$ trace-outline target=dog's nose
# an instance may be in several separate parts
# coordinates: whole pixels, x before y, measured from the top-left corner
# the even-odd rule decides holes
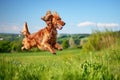
[[[65,25],[67,23],[62,24]]]

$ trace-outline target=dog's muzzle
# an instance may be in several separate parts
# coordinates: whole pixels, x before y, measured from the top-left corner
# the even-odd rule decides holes
[[[57,23],[57,29],[61,30],[65,24],[62,20],[58,25]]]

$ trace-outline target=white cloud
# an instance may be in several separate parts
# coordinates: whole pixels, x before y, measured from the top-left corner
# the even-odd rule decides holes
[[[86,22],[82,22],[77,25],[77,26],[81,27],[92,26],[103,27],[107,28],[112,27],[116,27],[120,26],[119,24],[115,23],[98,23],[87,21]]]
[[[107,27],[105,28],[110,27],[118,27],[120,25],[116,23],[97,23],[97,26],[100,27]]]
[[[84,22],[82,22],[78,24],[79,27],[83,26],[81,27],[88,26],[95,26],[96,24],[96,23],[88,21]]]

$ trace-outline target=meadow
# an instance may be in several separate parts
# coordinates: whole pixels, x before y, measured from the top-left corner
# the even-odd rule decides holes
[[[109,33],[109,32],[102,34],[102,38],[100,32],[94,33],[96,34],[91,35],[87,42],[83,47],[82,49],[78,48],[73,48],[65,49],[62,51],[57,51],[57,55],[53,55],[50,53],[46,51],[36,52],[20,52],[14,53],[8,54],[10,53],[4,53],[0,54],[0,80],[120,80],[120,42],[119,35],[116,35],[116,33]],[[100,47],[102,46],[97,44],[104,44],[103,47]],[[106,39],[107,43],[105,44],[104,40],[105,41]],[[105,38],[109,38],[109,42],[108,39]],[[114,43],[113,41],[114,39],[115,41]],[[97,37],[97,41],[96,39]],[[100,42],[99,40],[100,38]]]

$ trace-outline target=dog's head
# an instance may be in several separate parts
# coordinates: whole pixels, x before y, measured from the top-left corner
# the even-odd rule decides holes
[[[54,12],[53,14],[49,11],[47,11],[46,15],[44,17],[40,18],[45,21],[48,26],[53,26],[53,27],[58,29],[61,30],[65,24],[65,22],[61,20],[60,16],[56,13],[58,12]]]

